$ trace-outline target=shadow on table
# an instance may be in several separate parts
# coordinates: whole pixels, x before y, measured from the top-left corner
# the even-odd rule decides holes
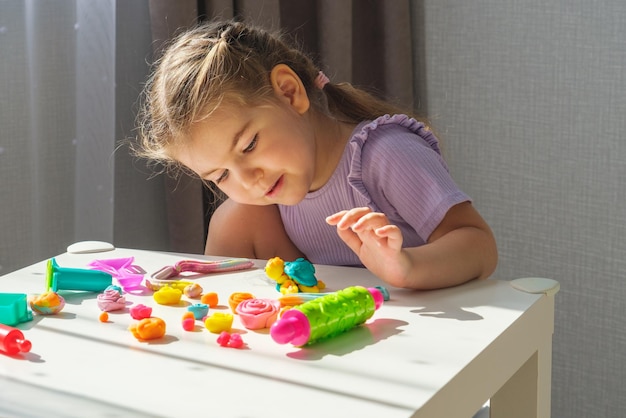
[[[421,316],[438,318],[453,319],[461,321],[472,321],[485,319],[481,315],[464,309],[454,305],[445,305],[438,302],[435,307],[430,307],[426,306],[412,310],[409,312],[418,314]]]
[[[309,346],[302,347],[297,351],[287,354],[288,357],[300,360],[318,360],[328,355],[339,356],[343,356],[352,352],[360,350],[372,344],[403,332],[400,328],[401,327],[409,324],[405,321],[386,318],[380,318],[328,339],[317,342]]]

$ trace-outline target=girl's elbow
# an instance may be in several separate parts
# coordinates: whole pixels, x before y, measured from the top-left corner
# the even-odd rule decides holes
[[[498,264],[499,256],[497,245],[494,237],[491,235],[486,246],[485,253],[483,259],[483,265],[482,272],[479,277],[479,279],[485,279],[490,277],[494,273],[496,269]]]

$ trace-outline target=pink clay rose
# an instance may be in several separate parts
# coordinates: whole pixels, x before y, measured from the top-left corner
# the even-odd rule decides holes
[[[97,303],[99,308],[103,311],[107,312],[117,310],[124,309],[126,305],[125,297],[120,294],[120,292],[114,289],[107,289],[102,293],[97,296]]]
[[[276,320],[280,308],[280,304],[277,300],[269,299],[258,299],[254,298],[242,301],[237,307],[236,310],[244,327],[251,330],[258,329],[269,328]]]

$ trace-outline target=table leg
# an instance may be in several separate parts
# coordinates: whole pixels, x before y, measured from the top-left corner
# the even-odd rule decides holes
[[[490,418],[549,418],[551,414],[551,381],[552,343],[550,339],[544,343],[490,400]]]

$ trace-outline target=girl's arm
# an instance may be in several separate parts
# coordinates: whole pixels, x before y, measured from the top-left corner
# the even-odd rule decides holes
[[[403,239],[400,230],[395,225],[391,225],[384,214],[372,212],[369,208],[358,208],[337,213],[326,218],[328,223],[337,226],[338,234],[359,257],[363,264],[373,273],[389,284],[396,287],[420,289],[431,289],[448,287],[464,283],[477,278],[485,278],[492,274],[495,269],[498,257],[496,243],[492,231],[470,202],[465,202],[453,206],[429,238],[427,244],[413,248],[402,248]]]
[[[205,253],[207,255],[250,258],[255,259],[267,259],[278,256],[285,260],[293,260],[304,256],[291,241],[285,231],[279,211],[276,205],[259,206],[239,204],[227,198],[216,210],[212,216],[209,225]]]

